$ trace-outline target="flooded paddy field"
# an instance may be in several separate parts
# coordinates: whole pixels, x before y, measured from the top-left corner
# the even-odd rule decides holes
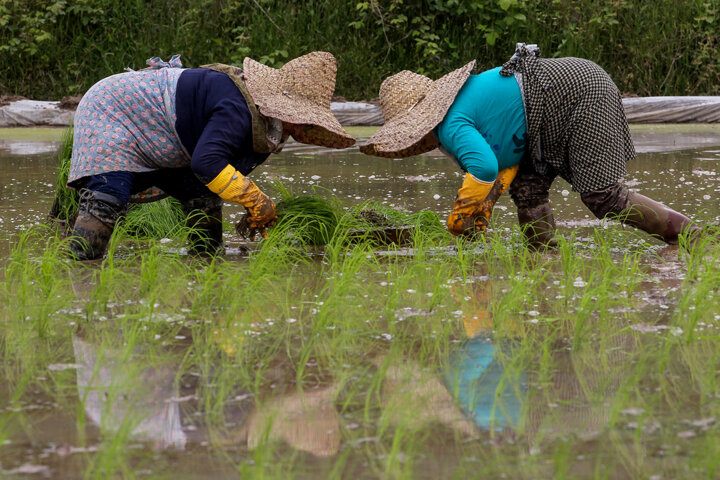
[[[689,250],[665,245],[633,229],[594,219],[565,182],[557,179],[551,193],[559,234],[558,251],[537,254],[524,247],[509,195],[499,201],[487,236],[475,242],[456,240],[441,228],[463,177],[451,160],[435,154],[400,160],[369,158],[355,150],[332,152],[291,145],[251,175],[273,197],[279,183],[296,194],[323,195],[348,210],[367,204],[398,211],[413,228],[411,245],[400,247],[345,241],[336,234],[324,248],[311,248],[278,235],[248,246],[233,231],[241,209],[225,208],[227,254],[214,260],[187,256],[181,238],[135,239],[119,230],[107,259],[84,265],[63,259],[64,238],[46,219],[54,194],[59,134],[0,132],[0,346],[0,475],[9,478],[502,478],[696,479],[720,477],[720,281],[718,236],[712,233]],[[696,127],[632,127],[639,157],[629,164],[629,185],[705,224],[720,221],[720,128]]]

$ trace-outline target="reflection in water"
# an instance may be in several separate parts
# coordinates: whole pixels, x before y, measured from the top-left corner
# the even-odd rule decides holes
[[[339,416],[333,402],[335,394],[334,387],[326,387],[319,390],[287,393],[272,399],[257,408],[251,413],[247,427],[247,448],[254,449],[270,441],[282,440],[295,449],[324,457],[336,454],[341,445]]]
[[[257,402],[248,391],[233,392],[223,406],[222,416],[224,425],[216,430],[210,421],[197,422],[206,416],[198,394],[198,376],[179,376],[181,351],[171,352],[176,361],[164,359],[158,364],[152,365],[154,355],[136,350],[130,352],[102,343],[94,344],[78,335],[73,335],[73,346],[77,367],[77,389],[87,417],[103,431],[128,434],[137,440],[148,441],[157,449],[185,449],[190,443],[204,444],[212,440],[253,449],[273,441],[282,440],[293,448],[320,456],[328,456],[336,453],[340,446],[339,417],[332,403],[335,393],[332,387],[303,392],[291,391]]]
[[[511,379],[500,359],[500,355],[511,355],[513,346],[510,342],[496,344],[490,338],[474,337],[466,342],[460,349],[451,356],[449,368],[444,377],[445,381],[461,409],[465,412],[478,428],[487,430],[516,429],[520,426],[526,395],[527,381],[525,371]]]
[[[208,417],[207,404],[200,400],[202,388],[208,388],[197,374],[181,374],[181,363],[193,344],[191,334],[187,333],[182,344],[156,350],[121,347],[104,341],[94,342],[81,332],[74,335],[72,340],[77,370],[77,384],[78,394],[88,418],[103,431],[128,434],[137,440],[148,441],[157,449],[173,448],[183,450],[192,444],[199,445],[218,441],[225,445],[244,446],[251,450],[270,442],[283,441],[293,448],[323,457],[336,454],[340,447],[340,422],[334,403],[336,392],[333,385],[307,391],[289,390],[258,399],[247,390],[239,389],[223,395],[222,425],[214,424]],[[95,269],[79,268],[71,272],[73,290],[79,301],[88,302],[96,285]]]
[[[525,398],[523,390],[526,384],[524,372],[511,379],[498,356],[498,346],[487,338],[476,337],[467,341],[451,355],[449,367],[444,373],[421,368],[416,362],[409,360],[394,363],[387,369],[383,389],[382,406],[390,423],[414,430],[432,428],[432,424],[440,424],[459,434],[469,437],[482,437],[484,432],[510,429],[515,430],[520,424]]]
[[[77,380],[78,396],[83,403],[87,417],[104,431],[117,431],[125,427],[137,439],[151,442],[157,449],[172,447],[183,449],[187,442],[187,433],[183,430],[180,414],[178,390],[174,365],[151,366],[139,368],[122,358],[125,352],[114,350],[105,346],[99,349],[94,345],[75,335],[73,339],[73,348],[77,365]]]
[[[533,353],[524,351],[522,339],[492,340],[490,310],[475,310],[477,304],[491,300],[486,284],[473,302],[473,311],[463,319],[467,332],[473,334],[449,355],[445,370],[425,369],[411,359],[391,360],[381,355],[373,360],[383,377],[379,424],[396,425],[416,432],[438,423],[463,436],[471,438],[491,438],[500,431],[507,438],[524,439],[521,443],[533,448],[544,440],[572,435],[585,440],[596,437],[608,426],[611,405],[627,367],[626,359],[633,348],[633,337],[619,333],[601,346],[589,345],[576,351],[560,348],[552,355],[552,372],[541,372]],[[334,456],[341,448],[341,424],[336,404],[337,388],[332,381],[314,390],[301,391],[293,389],[257,397],[246,390],[238,390],[224,396],[220,426],[210,420],[206,404],[200,401],[201,379],[196,375],[180,374],[180,363],[193,341],[162,354],[92,342],[81,334],[73,336],[78,392],[88,418],[104,431],[129,434],[136,439],[149,442],[157,449],[182,449],[211,442],[254,449],[271,442],[280,441],[295,449],[321,457]]]
[[[520,338],[496,341],[492,339],[493,324],[489,305],[493,300],[490,284],[485,284],[471,301],[472,307],[462,320],[469,339],[450,356],[449,367],[444,373],[444,380],[457,404],[480,430],[496,430],[511,429],[526,436],[528,442],[532,445],[539,439],[572,435],[585,440],[598,436],[608,426],[612,404],[623,378],[627,375],[630,366],[627,360],[635,348],[634,337],[629,333],[614,333],[595,344],[587,343],[576,350],[560,346],[553,354],[550,363],[554,367],[550,373],[541,371],[536,362],[534,352],[524,351]],[[511,329],[518,329],[514,323],[508,322]]]
[[[432,424],[440,424],[460,434],[471,437],[475,436],[477,431],[472,422],[468,420],[455,403],[451,394],[436,372],[423,369],[414,360],[405,360],[391,363],[385,373],[381,401],[382,413],[381,424],[400,425],[415,432],[425,428],[432,428]],[[380,363],[384,360],[380,358],[376,361]]]

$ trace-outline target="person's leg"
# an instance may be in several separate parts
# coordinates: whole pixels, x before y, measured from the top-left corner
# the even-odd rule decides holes
[[[617,216],[618,220],[625,224],[644,230],[651,235],[661,239],[672,245],[677,245],[679,235],[685,231],[697,229],[689,218],[674,210],[662,204],[629,189],[624,185],[617,183],[606,188],[580,194],[583,202],[595,216],[601,219],[610,214]]]
[[[222,199],[216,196],[212,197],[197,197],[192,199],[181,201],[183,211],[187,217],[186,225],[189,229],[188,238],[188,245],[190,253],[197,254],[214,255],[221,252],[223,247],[222,228]]]
[[[214,255],[218,253],[223,249],[222,226],[222,199],[211,191],[197,179],[190,168],[175,168],[163,170],[153,177],[153,184],[180,201],[183,211],[187,217],[186,226],[190,229],[188,238],[190,253]]]
[[[77,216],[74,223],[70,245],[71,254],[78,260],[93,260],[103,256],[117,221],[126,211],[132,185],[132,172],[111,172],[89,177],[80,192]]]
[[[549,190],[553,179],[535,172],[531,165],[523,164],[510,187],[510,194],[518,210],[518,221],[528,243],[532,248],[553,248],[557,246],[554,236],[555,228],[555,223],[549,198]]]

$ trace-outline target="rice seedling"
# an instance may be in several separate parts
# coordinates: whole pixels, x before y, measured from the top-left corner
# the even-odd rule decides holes
[[[178,201],[172,198],[167,198],[162,200],[145,204],[132,204],[123,220],[126,235],[127,234],[134,237],[159,239],[163,238],[181,236],[184,225],[185,216]]]
[[[491,228],[483,238],[454,239],[434,212],[407,213],[379,204],[345,205],[322,190],[302,197],[287,193],[283,218],[247,256],[191,257],[182,250],[187,232],[180,217],[155,232],[140,231],[128,221],[118,227],[105,260],[85,265],[63,259],[64,238],[42,225],[17,235],[0,270],[0,318],[4,410],[0,411],[0,439],[8,441],[0,455],[4,470],[22,469],[19,459],[86,477],[181,476],[314,478],[440,478],[646,478],[659,474],[682,478],[713,478],[717,472],[718,367],[717,249],[709,242],[674,257],[614,224],[585,230],[575,235],[561,230],[558,251],[534,252],[525,248],[519,228]],[[354,235],[358,229],[407,227],[411,235],[406,245],[378,244],[375,238]]]
[[[185,218],[179,203],[173,199],[170,198],[155,202],[136,204],[131,204],[124,219],[126,231],[129,235],[137,237],[158,238],[168,237],[178,232],[178,227]],[[51,219],[57,220],[65,230],[71,230],[77,212],[79,197],[79,191],[66,187],[70,170],[73,140],[73,129],[69,128],[64,131],[58,153],[58,166],[54,200],[49,214]]]
[[[277,206],[278,224],[271,231],[275,235],[281,232],[285,235],[290,235],[293,240],[302,244],[322,246],[328,243],[333,236],[338,225],[338,217],[336,209],[328,201],[316,196],[287,196],[278,202]]]
[[[69,175],[73,141],[73,128],[68,128],[63,133],[60,146],[58,150],[58,164],[55,197],[50,213],[50,217],[62,222],[67,225],[71,225],[74,221],[77,211],[79,196],[77,191],[66,187]]]

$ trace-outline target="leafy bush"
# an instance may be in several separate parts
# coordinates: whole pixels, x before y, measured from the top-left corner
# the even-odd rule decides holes
[[[644,95],[720,94],[720,59],[715,53],[720,42],[717,27],[720,0],[694,0],[690,1],[594,0],[533,2],[528,0],[368,0],[309,0],[301,3],[288,0],[167,0],[159,3],[122,0],[0,0],[0,93],[23,95],[39,99],[52,99],[83,92],[101,78],[132,68],[142,68],[146,58],[180,53],[186,66],[193,67],[212,62],[239,64],[246,55],[277,68],[290,59],[313,50],[331,50],[340,60],[336,93],[354,99],[373,99],[383,78],[404,68],[437,77],[475,58],[482,70],[500,65],[512,54],[516,41],[539,44],[544,56],[580,56],[597,62],[609,72],[622,91]]]

